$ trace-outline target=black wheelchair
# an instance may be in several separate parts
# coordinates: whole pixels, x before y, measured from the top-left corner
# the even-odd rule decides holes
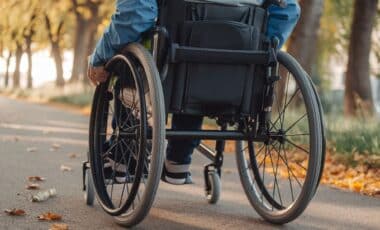
[[[284,5],[283,0],[267,0],[260,4],[253,4],[248,1],[224,0],[161,0],[159,4],[159,16],[156,27],[145,34],[142,42],[130,44],[108,62],[106,68],[112,74],[108,81],[97,86],[93,101],[89,131],[89,148],[88,161],[83,164],[83,176],[86,204],[93,205],[95,195],[102,208],[120,224],[129,227],[136,225],[146,217],[152,205],[159,184],[165,157],[165,139],[195,139],[216,141],[215,151],[202,144],[197,149],[212,161],[204,170],[206,196],[209,203],[215,203],[219,200],[221,171],[226,140],[236,141],[236,158],[238,172],[247,197],[254,209],[267,221],[276,224],[284,224],[297,218],[305,209],[315,194],[322,175],[325,153],[323,113],[317,93],[310,78],[293,57],[277,49],[278,39],[264,36],[268,14],[267,9],[270,4]],[[215,120],[218,128],[211,130],[167,130],[172,114],[178,114],[202,116]],[[105,177],[104,166],[105,160],[110,154],[119,159],[113,161],[113,169],[124,170],[128,175],[121,181],[116,180],[115,170],[110,180]]]

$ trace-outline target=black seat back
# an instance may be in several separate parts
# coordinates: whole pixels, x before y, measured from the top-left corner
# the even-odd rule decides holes
[[[258,93],[254,86],[258,84],[254,77],[257,68],[251,64],[219,64],[182,62],[170,64],[168,75],[164,82],[164,92],[168,112],[212,116],[242,114],[252,114],[252,98]],[[266,21],[266,11],[260,7],[248,6],[231,6],[216,4],[200,3],[195,1],[175,0],[163,0],[160,4],[160,11],[159,24],[168,30],[171,42],[183,46],[214,49],[243,50],[256,50],[260,49]]]

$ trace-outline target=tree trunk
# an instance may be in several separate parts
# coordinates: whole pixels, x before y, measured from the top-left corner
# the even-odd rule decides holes
[[[27,80],[27,88],[30,89],[33,87],[32,70],[33,66],[32,65],[32,56],[31,45],[32,41],[31,36],[25,38],[26,46],[26,50],[28,62]]]
[[[63,70],[62,61],[63,63],[62,57],[61,50],[59,46],[58,42],[52,42],[52,54],[55,62],[56,70],[56,86],[59,87],[63,87],[65,83],[63,75]]]
[[[93,21],[89,20],[79,19],[81,20],[77,20],[77,32],[75,36],[74,56],[73,65],[72,75],[70,81],[71,82],[78,81],[82,79],[86,79],[87,68],[88,62],[88,57],[92,52],[94,47],[96,32],[97,34],[97,23]]]
[[[85,83],[87,80],[86,74],[87,74],[88,57],[92,52],[94,48],[96,40],[95,39],[97,31],[97,27],[100,22],[99,13],[99,4],[92,2],[86,2],[87,6],[91,13],[91,18],[87,19],[77,11],[75,12],[76,20],[76,30],[74,46],[74,55],[72,75],[69,82],[74,82],[82,79]]]
[[[301,13],[301,17],[293,33],[290,38],[290,44],[288,48],[288,52],[294,56],[300,63],[307,73],[312,74],[312,70],[314,65],[316,61],[316,46],[318,39],[318,33],[320,26],[320,20],[323,10],[323,0],[300,0]]]
[[[345,82],[345,96],[344,111],[346,116],[350,116],[369,115],[373,113],[373,103],[372,92],[370,82],[370,65],[369,61],[371,46],[371,39],[377,7],[378,0],[368,0],[364,1],[360,0],[355,0],[353,21],[351,27],[351,33],[349,49],[349,57],[347,69],[347,74]]]
[[[86,75],[87,75],[88,61],[87,57],[93,52],[94,48],[96,45],[96,38],[98,22],[96,21],[90,21],[89,25],[88,26],[89,40],[87,45],[87,49],[86,62],[83,66],[81,70],[82,75],[84,76],[82,80],[84,82],[82,83],[88,84],[89,82],[89,81]]]
[[[10,62],[13,54],[12,51],[9,51],[8,56],[6,60],[6,69],[4,82],[4,86],[6,89],[9,85],[9,74]]]
[[[70,82],[76,82],[80,80],[81,76],[81,69],[86,61],[86,49],[87,45],[86,44],[87,40],[86,35],[86,30],[87,30],[85,21],[82,17],[77,15],[76,26],[75,38],[74,45],[74,54],[73,63],[72,74],[70,80]]]
[[[15,88],[19,88],[20,86],[20,68],[21,60],[23,52],[21,44],[20,45],[17,41],[17,46],[15,55],[16,61],[15,66],[15,70],[13,76],[13,87]]]

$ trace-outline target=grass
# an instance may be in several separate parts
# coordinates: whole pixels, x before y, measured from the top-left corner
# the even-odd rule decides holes
[[[92,98],[92,94],[87,92],[82,92],[84,93],[79,93],[66,95],[56,96],[49,99],[50,102],[60,103],[65,104],[81,107],[89,106],[91,103]]]
[[[345,119],[342,117],[333,117],[329,116],[327,119],[327,130],[328,147],[336,156],[340,158],[343,163],[354,165],[362,163],[375,167],[380,167],[380,120],[375,118],[363,119]]]

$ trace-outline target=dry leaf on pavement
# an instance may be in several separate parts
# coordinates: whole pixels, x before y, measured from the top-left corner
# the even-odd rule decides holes
[[[36,152],[37,150],[37,148],[35,147],[29,147],[25,150],[27,150],[27,152]]]
[[[59,224],[55,223],[57,224],[52,224],[50,228],[48,229],[51,230],[67,230],[69,229],[67,224]]]
[[[26,187],[27,190],[36,190],[40,189],[40,185],[35,183],[31,184],[27,184]]]
[[[58,221],[62,219],[62,216],[58,214],[50,212],[48,212],[43,214],[42,214],[37,217],[39,219],[37,220],[46,221]]]
[[[72,158],[73,159],[78,157],[78,154],[74,153],[70,153],[68,154],[69,158]]]
[[[7,209],[3,211],[5,212],[5,213],[10,216],[22,216],[26,214],[26,212],[24,210],[20,209]]]
[[[29,178],[28,176],[28,181],[33,182],[42,182],[46,180],[45,178],[38,176],[30,176]]]
[[[64,165],[61,165],[60,169],[62,169],[60,170],[65,172],[66,171],[72,171],[72,168]]]

